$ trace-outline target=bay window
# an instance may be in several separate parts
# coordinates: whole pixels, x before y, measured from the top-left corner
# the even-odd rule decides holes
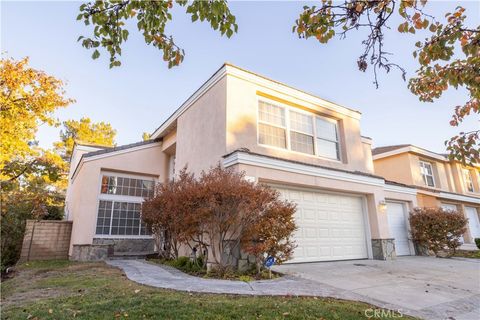
[[[327,118],[304,111],[288,107],[273,104],[263,101],[259,101],[258,116],[259,120],[258,125],[258,143],[264,145],[276,147],[307,154],[336,160],[340,160],[340,148],[338,130],[338,122],[333,119]]]

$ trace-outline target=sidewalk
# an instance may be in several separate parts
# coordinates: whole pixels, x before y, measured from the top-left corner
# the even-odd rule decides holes
[[[265,280],[246,282],[240,281],[213,279],[206,279],[188,275],[172,267],[150,263],[143,260],[109,260],[105,262],[112,266],[117,267],[123,270],[129,279],[138,283],[158,288],[171,289],[189,292],[204,293],[254,295],[275,296],[306,296],[327,297],[339,299],[365,302],[386,309],[397,310],[398,306],[387,303],[325,284],[289,275],[270,280]],[[413,310],[404,310],[405,312],[414,316],[422,316]]]

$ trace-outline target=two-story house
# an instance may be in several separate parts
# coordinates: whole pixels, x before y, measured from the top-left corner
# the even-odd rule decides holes
[[[445,155],[436,153],[411,145],[397,145],[376,148],[372,150],[375,173],[393,181],[417,187],[417,202],[419,207],[439,207],[463,212],[468,219],[468,228],[464,238],[465,243],[473,243],[474,238],[480,238],[480,224],[479,220],[480,206],[480,166],[472,167],[462,166],[459,162],[450,160]]]
[[[283,198],[293,201],[297,204],[296,220],[298,228],[295,234],[296,248],[292,262],[300,262],[357,259],[389,259],[398,255],[414,254],[413,247],[408,238],[408,211],[418,205],[415,188],[387,181],[374,173],[370,139],[361,135],[359,112],[322,99],[297,89],[225,63],[166,120],[153,133],[150,141],[112,148],[100,148],[77,145],[72,157],[67,204],[68,219],[73,220],[73,226],[70,255],[75,259],[90,259],[103,250],[102,245],[114,243],[115,254],[131,251],[140,252],[153,250],[153,240],[140,220],[141,200],[153,192],[153,184],[171,178],[184,167],[197,174],[220,162],[225,167],[245,172],[246,178],[255,183],[265,183],[279,190]]]

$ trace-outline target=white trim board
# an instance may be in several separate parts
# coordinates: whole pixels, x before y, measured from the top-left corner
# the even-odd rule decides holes
[[[228,167],[238,164],[244,164],[285,171],[337,180],[379,186],[383,187],[385,191],[415,195],[417,194],[417,190],[418,189],[394,185],[386,184],[384,179],[360,175],[317,167],[306,164],[293,163],[288,161],[277,159],[273,159],[257,155],[254,155],[239,151],[229,154],[223,161],[223,166]]]
[[[417,195],[417,189],[400,186],[397,185],[385,184],[384,189],[386,191],[392,192],[401,193],[412,195]]]
[[[73,181],[81,170],[82,167],[84,162],[87,162],[118,155],[124,154],[141,150],[160,146],[163,144],[160,142],[153,142],[155,143],[151,143],[138,146],[130,148],[113,151],[100,154],[95,156],[87,157],[82,157],[77,165],[75,169],[74,174],[71,178],[72,182]]]
[[[439,198],[453,200],[478,204],[480,204],[480,198],[473,197],[461,195],[453,194],[442,192],[440,192],[438,196]]]
[[[296,173],[320,177],[337,180],[384,187],[384,179],[360,175],[312,166],[305,164],[293,163],[288,161],[277,159],[273,159],[261,156],[240,152],[234,152],[228,156],[223,160],[223,164],[226,168],[236,164],[244,164],[279,170]]]
[[[405,147],[404,147],[389,151],[373,155],[373,160],[381,159],[384,158],[399,154],[410,152],[420,154],[430,158],[445,162],[449,160],[444,156],[415,146],[407,146]]]

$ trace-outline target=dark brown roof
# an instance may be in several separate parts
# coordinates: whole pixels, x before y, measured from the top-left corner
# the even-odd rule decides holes
[[[389,185],[393,185],[407,188],[416,189],[416,187],[414,186],[401,183],[389,180],[383,179],[385,180],[385,184]]]
[[[149,144],[157,142],[161,140],[155,139],[153,140],[148,140],[119,146],[113,147],[104,147],[104,149],[91,152],[84,154],[82,157],[86,158],[102,154],[118,151],[127,149],[135,147]]]
[[[410,144],[401,144],[399,145],[395,145],[379,147],[372,149],[372,155],[375,155],[391,151],[399,149],[404,147],[411,146]]]

